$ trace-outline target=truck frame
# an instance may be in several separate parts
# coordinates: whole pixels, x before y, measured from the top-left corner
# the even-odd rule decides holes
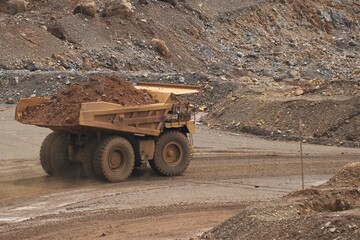
[[[179,175],[185,171],[191,161],[192,151],[190,136],[195,133],[195,123],[188,103],[182,103],[177,100],[176,95],[196,93],[200,92],[200,87],[187,85],[175,84],[145,83],[138,83],[135,88],[148,90],[153,97],[158,100],[158,103],[145,105],[125,107],[117,104],[106,102],[87,102],[81,104],[78,124],[65,124],[59,125],[22,119],[22,114],[28,106],[38,105],[47,102],[48,98],[34,98],[20,99],[15,111],[15,119],[22,123],[48,128],[53,131],[43,141],[40,151],[40,162],[42,167],[47,174],[56,176],[69,174],[69,172],[81,170],[84,175],[90,178],[99,177],[110,182],[118,182],[126,180],[136,167],[144,166],[148,162],[153,170],[157,173],[164,176],[174,176]]]

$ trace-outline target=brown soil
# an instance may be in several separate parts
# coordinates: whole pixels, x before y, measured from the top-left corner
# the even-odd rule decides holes
[[[159,102],[152,98],[151,94],[144,90],[137,90],[132,84],[117,77],[95,77],[81,83],[76,83],[53,96],[51,98],[47,103],[35,106],[27,107],[22,114],[22,122],[38,122],[56,125],[76,125],[79,120],[79,114],[81,103],[101,101],[115,103],[124,106],[131,106],[149,104]]]

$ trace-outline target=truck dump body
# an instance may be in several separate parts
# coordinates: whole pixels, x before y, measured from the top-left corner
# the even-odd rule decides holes
[[[189,114],[184,114],[189,117],[179,117],[179,114],[172,111],[175,107],[183,108],[183,111],[188,111],[184,105],[177,101],[175,95],[179,95],[199,92],[201,88],[194,86],[171,84],[145,83],[140,83],[134,87],[138,89],[144,89],[148,91],[152,94],[153,98],[157,99],[160,103],[128,107],[113,103],[105,102],[92,102],[82,103],[79,114],[79,121],[75,124],[51,124],[44,122],[40,122],[35,119],[23,119],[23,112],[28,107],[46,103],[50,100],[46,98],[38,98],[20,99],[16,108],[15,119],[21,123],[50,128],[55,131],[61,130],[79,134],[91,131],[113,131],[143,135],[158,136],[165,122],[168,122],[168,127],[177,127],[181,125],[188,125],[189,132],[193,132],[193,122],[190,121]]]

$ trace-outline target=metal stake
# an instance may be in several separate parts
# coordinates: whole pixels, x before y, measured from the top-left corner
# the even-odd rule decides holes
[[[299,122],[299,131],[300,145],[300,149],[301,165],[302,182],[302,190],[304,190],[304,174],[303,157],[303,150],[302,146],[303,138],[303,128],[302,119],[300,119]]]

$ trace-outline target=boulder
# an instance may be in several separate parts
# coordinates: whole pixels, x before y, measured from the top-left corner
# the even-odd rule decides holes
[[[17,13],[26,11],[26,10],[28,3],[27,1],[21,0],[3,0],[5,1],[0,1],[0,12],[1,12],[13,15],[17,14]]]
[[[171,55],[171,53],[165,42],[166,41],[164,41],[160,39],[155,38],[151,40],[151,42],[152,44],[159,53],[162,56],[166,58],[169,58]]]
[[[106,2],[105,3],[104,9],[102,15],[102,16],[106,17],[115,16],[120,16],[118,17],[125,18],[131,16],[134,12],[133,6],[129,0],[114,0]]]
[[[80,13],[81,14],[87,15],[93,17],[95,17],[96,13],[97,10],[95,1],[87,0],[83,0],[85,1],[80,1],[80,2],[75,8],[73,11],[74,14]]]

